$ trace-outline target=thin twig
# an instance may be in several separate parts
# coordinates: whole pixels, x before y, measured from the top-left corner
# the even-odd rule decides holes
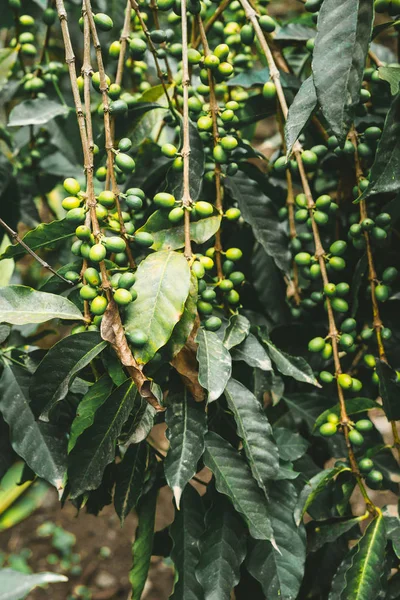
[[[383,324],[381,319],[378,301],[376,296],[377,276],[373,257],[371,240],[369,232],[365,230],[364,235],[366,246],[366,251],[370,286],[373,317],[373,328],[375,333],[378,349],[379,359],[388,364],[387,358],[382,337]],[[354,156],[354,161],[356,181],[359,193],[361,193],[360,187],[360,183],[364,178],[363,171],[358,151],[357,138],[357,132],[353,126],[348,137],[352,143],[355,151]],[[394,440],[394,444],[397,451],[399,462],[400,460],[400,439],[395,420],[390,420]],[[368,218],[368,213],[365,199],[362,199],[359,204],[360,208],[360,217],[361,221]]]
[[[206,34],[212,26],[218,19],[222,14],[229,4],[231,0],[223,0],[222,2],[215,11],[208,21],[204,25],[204,30]],[[201,34],[196,39],[192,46],[195,50],[201,43]]]
[[[288,113],[288,108],[280,79],[280,75],[270,48],[258,21],[258,14],[247,0],[240,0],[247,18],[253,26],[260,46],[267,60],[271,78],[276,87],[279,104],[283,115],[286,121]],[[315,246],[315,254],[320,267],[324,286],[329,283],[325,260],[325,252],[322,245],[318,227],[313,215],[314,202],[311,190],[301,156],[301,145],[297,142],[294,147],[294,154],[298,167],[303,189],[307,199],[307,205],[311,222]],[[374,512],[375,508],[369,497],[361,478],[349,437],[349,425],[350,421],[347,411],[343,391],[337,380],[337,392],[340,406],[341,422],[351,468],[369,510]],[[329,335],[332,344],[336,378],[342,373],[338,348],[338,332],[330,299],[326,298],[329,327]]]
[[[158,8],[155,0],[150,0],[150,9],[152,13],[155,27],[157,30],[160,29],[160,25],[158,15]],[[168,80],[169,84],[173,84],[173,77],[172,73],[167,54],[165,54],[164,59],[165,64],[167,72]],[[161,48],[166,49],[167,45],[165,41],[161,44]]]
[[[125,60],[126,51],[131,29],[131,9],[130,0],[127,0],[125,11],[125,15],[123,28],[121,33],[120,42],[120,50],[115,81],[116,84],[121,86],[122,82]]]
[[[74,283],[66,279],[60,274],[55,271],[50,265],[36,254],[19,236],[4,220],[0,218],[0,224],[13,240],[22,246],[41,266],[45,268],[51,272],[60,279],[66,283],[70,285],[74,285]]]
[[[213,125],[213,143],[215,148],[218,144],[219,137],[218,120],[218,103],[216,98],[214,80],[211,69],[208,69],[208,79],[210,103],[210,109]],[[215,242],[214,246],[215,252],[215,257],[218,281],[223,279],[222,260],[222,252],[223,250],[221,238],[221,229],[219,228],[215,235]],[[216,162],[214,173],[215,173],[215,179],[216,199],[215,204],[216,208],[222,217],[223,211],[223,205],[221,179],[221,167],[220,163]],[[196,16],[205,57],[211,54],[203,22],[200,14]]]
[[[192,253],[190,235],[190,209],[193,203],[190,192],[190,153],[189,114],[189,104],[188,106],[190,80],[188,62],[188,41],[187,18],[187,0],[182,0],[181,7],[182,45],[182,66],[183,74],[182,78],[183,98],[183,121],[182,125],[183,131],[183,143],[182,147],[183,169],[183,190],[182,199],[184,210],[184,235],[185,239],[184,254],[188,261],[192,258]]]

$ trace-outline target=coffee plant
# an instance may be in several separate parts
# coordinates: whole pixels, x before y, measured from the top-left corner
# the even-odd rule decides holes
[[[367,600],[400,598],[400,523],[397,509],[400,475],[400,372],[399,281],[398,277],[400,197],[400,0],[308,0],[292,4],[257,0],[92,0],[4,0],[0,33],[1,163],[1,224],[4,231],[0,257],[1,429],[0,470],[4,473],[17,456],[25,462],[22,483],[39,477],[56,487],[62,504],[72,502],[79,511],[96,514],[112,502],[122,523],[133,509],[139,517],[132,553],[132,599],[141,599],[152,555],[171,557],[175,569],[174,600],[228,600],[232,598]],[[176,514],[170,528],[154,533],[157,496],[165,485],[171,489]]]

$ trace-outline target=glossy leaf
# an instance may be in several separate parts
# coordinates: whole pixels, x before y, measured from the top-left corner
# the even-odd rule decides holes
[[[78,373],[92,361],[106,346],[106,342],[102,340],[98,332],[83,332],[62,339],[49,350],[39,365],[32,379],[30,389],[33,411],[38,416],[49,411],[53,406],[67,395],[69,387]]]
[[[142,348],[135,348],[134,353],[136,359],[139,364],[147,364],[159,349],[167,343],[176,324],[182,316],[190,287],[190,270],[184,255],[174,252],[161,251],[150,255],[141,262],[136,273],[136,281],[133,288],[137,291],[137,299],[129,305],[126,311],[125,328],[128,334],[136,330],[140,330],[148,336],[148,341]]]
[[[130,379],[114,391],[103,405],[97,411],[92,425],[82,433],[68,457],[68,476],[71,498],[75,498],[89,490],[94,490],[100,485],[105,468],[114,458],[117,438],[133,407],[137,392],[136,387]]]
[[[225,330],[223,342],[225,346],[228,350],[242,343],[250,333],[250,323],[248,319],[244,316],[239,314],[235,314],[230,318],[228,327]]]
[[[217,334],[200,328],[197,334],[196,340],[198,344],[197,359],[199,363],[199,373],[198,378],[200,385],[208,391],[208,403],[218,399],[223,392],[232,372],[232,360],[229,352],[223,344]]]
[[[38,586],[44,585],[48,583],[53,583],[66,582],[69,580],[66,576],[59,574],[47,572],[43,572],[35,574],[28,573],[24,573],[20,571],[9,568],[0,569],[0,600],[20,600],[26,597],[29,592]]]
[[[263,311],[274,325],[284,324],[288,319],[288,310],[285,299],[286,297],[286,287],[282,279],[280,271],[271,257],[267,254],[262,246],[258,245],[255,249],[252,259],[252,277],[259,301]]]
[[[252,367],[260,369],[264,371],[272,371],[272,366],[270,358],[266,351],[255,336],[251,332],[241,344],[234,347],[231,353],[233,361],[238,361],[242,360]]]
[[[400,66],[381,66],[378,72],[380,79],[388,82],[390,86],[390,90],[392,95],[396,95],[400,90]]]
[[[353,554],[351,563],[345,575],[345,586],[340,596],[343,600],[350,598],[357,600],[376,600],[381,590],[381,569],[385,559],[386,534],[385,521],[381,512],[368,526],[361,539],[358,541]]]
[[[189,173],[189,189],[192,200],[194,201],[198,200],[200,195],[203,181],[203,176],[205,156],[204,154],[203,143],[196,125],[189,119],[188,126],[190,150]],[[177,171],[171,168],[168,174],[169,190],[177,200],[181,200],[183,193],[183,178],[182,171]],[[183,120],[178,114],[180,123],[180,147],[182,147],[183,141]]]
[[[65,436],[56,432],[52,426],[46,423],[36,421],[31,409],[29,401],[29,390],[30,372],[17,366],[10,367],[6,363],[0,381],[0,410],[10,430],[10,441],[14,450],[38,476],[44,479],[54,486],[61,494],[63,487],[63,481],[66,469],[66,453],[67,441]]]
[[[198,493],[192,486],[188,485],[183,493],[182,498],[181,509],[175,512],[175,518],[170,528],[170,535],[173,541],[173,548],[171,552],[171,557],[174,563],[176,569],[174,590],[170,598],[174,600],[200,600],[204,599],[202,587],[196,577],[195,571],[198,565],[200,558],[200,554],[199,541],[204,529],[204,509],[202,501]]]
[[[324,407],[328,408],[330,401],[326,398],[316,393],[295,393],[291,394],[285,394],[284,399],[285,403],[294,414],[304,420],[311,431],[314,427],[315,421],[320,414],[320,410]]]
[[[18,57],[18,48],[2,48],[0,51],[0,90],[7,82],[9,77],[8,76],[9,72],[13,67]]]
[[[238,451],[231,446],[228,442],[213,432],[208,432],[206,436],[206,449],[204,455],[204,462],[211,470],[215,476],[216,486],[218,491],[228,496],[236,510],[243,516],[249,528],[250,534],[256,539],[267,539],[276,547],[270,520],[269,510],[265,501],[265,496],[253,478],[251,470]]]
[[[399,393],[400,389],[397,383],[397,374],[388,364],[378,358],[376,360],[376,371],[379,378],[379,392],[382,399],[383,408],[385,412],[387,419],[396,421],[400,419]]]
[[[205,518],[205,530],[200,540],[200,560],[196,572],[197,577],[204,591],[204,600],[230,600],[233,587],[238,583],[240,576],[240,567],[246,555],[246,535],[243,521],[228,501],[220,495],[216,495],[214,501]]]
[[[373,16],[373,0],[324,0],[318,18],[318,28],[313,55],[312,68],[317,97],[323,113],[335,135],[343,141],[347,133],[357,105],[360,99],[360,92],[363,75],[372,29]]]
[[[273,438],[270,424],[260,404],[252,393],[242,384],[234,379],[230,379],[225,390],[225,395],[229,409],[232,411],[235,419],[237,432],[243,443],[244,450],[254,478],[262,490],[267,494],[267,483],[277,475],[279,464],[278,449]]]
[[[116,485],[114,495],[114,505],[122,525],[126,517],[136,505],[142,493],[147,463],[148,449],[146,442],[129,446],[121,462],[117,465],[116,476]]]
[[[59,221],[54,221],[50,223],[42,223],[32,230],[27,233],[22,239],[31,249],[36,251],[42,248],[53,248],[58,244],[72,237],[74,234],[76,226],[64,219]],[[0,260],[7,258],[14,258],[26,254],[26,251],[20,244],[16,243],[16,244],[8,246],[0,256]]]
[[[273,429],[273,435],[277,445],[280,457],[284,460],[289,460],[293,461],[298,459],[305,454],[309,445],[308,441],[305,439],[298,433],[282,427],[277,427]]]
[[[295,97],[293,102],[290,106],[285,127],[285,135],[287,150],[287,156],[289,157],[293,149],[295,143],[310,119],[317,105],[317,98],[313,79],[312,75],[304,81]]]
[[[309,551],[314,552],[318,550],[326,544],[334,542],[340,537],[349,531],[350,531],[362,521],[364,517],[355,517],[349,519],[326,523],[322,522],[313,522],[311,531],[309,533],[308,539]]]
[[[146,232],[151,234],[154,239],[154,244],[150,247],[154,250],[177,250],[184,247],[184,227],[183,220],[177,224],[171,223],[168,218],[168,210],[158,210],[151,214],[151,215],[143,226],[136,231],[139,232]],[[190,226],[190,236],[192,241],[199,244],[203,243],[210,239],[216,232],[219,228],[221,223],[221,216],[216,214],[215,215],[196,221],[191,221]]]
[[[54,318],[58,318],[66,320],[82,320],[83,317],[79,309],[70,301],[64,297],[35,290],[29,287],[20,285],[11,285],[9,286],[0,288],[0,322],[4,322],[16,325],[22,325],[34,323],[41,323]]]
[[[293,356],[282,351],[275,346],[264,332],[261,332],[261,339],[266,346],[270,357],[281,374],[294,378],[298,381],[308,383],[317,387],[321,387],[315,377],[311,368],[303,357]]]
[[[321,492],[323,492],[327,484],[340,473],[344,471],[350,471],[350,469],[343,466],[323,470],[312,478],[304,487],[299,496],[294,512],[295,521],[299,525],[304,515],[309,507],[316,499]]]
[[[263,247],[267,254],[271,256],[278,267],[285,273],[289,273],[291,257],[288,248],[287,237],[280,225],[277,216],[275,207],[270,199],[262,191],[256,182],[240,170],[233,178],[226,177],[226,185],[232,197],[237,201],[242,214],[243,219],[252,227],[253,233],[256,239]]]
[[[133,146],[139,146],[144,140],[150,136],[157,123],[159,123],[165,114],[165,110],[168,105],[167,99],[165,95],[163,86],[160,84],[146,90],[138,100],[138,106],[133,111],[129,111],[126,118],[129,126],[124,128],[124,135],[128,135],[132,142]],[[173,90],[171,86],[167,86],[167,93],[171,96]],[[156,103],[158,107],[154,106]]]
[[[293,600],[297,598],[303,575],[306,546],[305,532],[303,527],[296,527],[293,518],[293,510],[296,500],[296,494],[294,486],[288,482],[282,481],[273,483],[270,489],[270,500],[269,505],[270,517],[276,542],[279,552],[274,549],[271,543],[267,541],[256,541],[251,544],[249,554],[246,560],[246,566],[252,576],[260,582],[266,598],[273,600]]]
[[[154,486],[141,500],[137,509],[138,521],[138,526],[136,531],[135,540],[132,547],[132,554],[133,564],[129,574],[129,578],[132,588],[132,600],[141,600],[144,587],[146,582],[151,560],[154,532],[156,507],[158,491]]]
[[[34,98],[25,100],[16,105],[12,110],[9,116],[8,127],[34,125],[42,125],[58,116],[67,114],[69,110],[67,106],[53,100],[40,98]]]
[[[78,438],[83,432],[86,429],[92,425],[94,420],[95,414],[97,410],[106,400],[110,394],[113,387],[113,382],[107,374],[105,374],[94,383],[83,397],[80,402],[77,409],[76,415],[71,425],[70,435],[68,443],[68,453],[72,450],[75,445]]]
[[[359,199],[364,198],[382,193],[392,193],[397,192],[400,188],[399,181],[397,174],[400,168],[400,138],[399,134],[400,130],[400,93],[393,100],[390,110],[387,114],[382,134],[379,140],[375,160],[371,169],[371,173],[369,178],[370,184]]]
[[[388,516],[385,515],[384,517],[387,534],[388,539],[392,542],[393,548],[397,558],[400,558],[400,520],[398,517]]]
[[[10,241],[7,235],[4,235],[2,240],[0,244],[0,261],[2,261],[0,264],[0,288],[9,285],[15,268],[15,264],[14,260],[10,259],[2,259],[1,257],[4,251],[9,245]]]
[[[173,492],[176,504],[179,510],[181,495],[187,484],[197,471],[197,464],[204,451],[204,436],[207,430],[207,421],[204,403],[196,402],[185,389],[180,392],[171,395],[168,400],[168,405],[165,415],[165,420],[168,428],[167,435],[170,445],[164,464],[164,470],[167,482]]]
[[[367,411],[373,409],[377,409],[381,408],[379,404],[373,400],[366,398],[360,397],[358,398],[352,398],[346,399],[346,408],[348,415],[356,414]],[[340,405],[336,403],[333,407],[326,410],[319,416],[315,422],[314,431],[327,421],[327,416],[330,412],[340,417]]]
[[[170,338],[165,347],[161,349],[162,354],[167,356],[170,360],[176,356],[185,345],[193,329],[197,315],[198,283],[197,277],[191,272],[190,286],[189,293],[184,308],[183,314],[181,318],[174,328]]]
[[[155,408],[148,403],[146,399],[140,397],[140,401],[136,411],[133,410],[134,416],[127,442],[129,444],[137,444],[146,439],[153,426],[156,413]],[[137,403],[138,398],[137,396],[136,401]]]

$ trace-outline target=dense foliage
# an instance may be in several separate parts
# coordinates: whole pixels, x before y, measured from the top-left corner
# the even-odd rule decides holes
[[[152,554],[171,557],[175,568],[174,600],[230,600],[233,587],[237,598],[365,600],[400,598],[400,523],[396,505],[400,477],[399,398],[400,339],[398,274],[400,197],[400,66],[396,59],[399,0],[310,0],[293,8],[266,0],[133,0],[123,1],[87,0],[11,0],[2,9],[0,64],[0,195],[3,236],[0,259],[1,429],[0,472],[4,473],[17,455],[26,462],[22,481],[38,477],[57,487],[60,499],[94,515],[113,502],[121,523],[134,508],[139,520],[130,575],[134,600],[141,598]],[[172,489],[176,511],[171,527],[154,535],[157,495],[164,485]]]

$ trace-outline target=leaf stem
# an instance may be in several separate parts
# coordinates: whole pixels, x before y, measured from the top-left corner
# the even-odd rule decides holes
[[[4,220],[0,218],[0,224],[13,240],[22,246],[42,267],[48,270],[64,282],[70,285],[74,285],[74,283],[66,279],[60,274],[56,271],[45,261],[40,257],[19,237],[18,233],[11,228]]]

